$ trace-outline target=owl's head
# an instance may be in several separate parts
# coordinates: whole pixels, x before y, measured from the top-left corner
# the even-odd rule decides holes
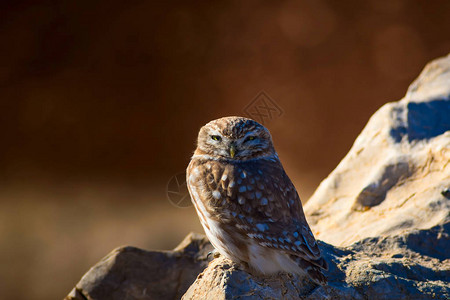
[[[195,154],[206,154],[214,157],[237,160],[243,160],[272,155],[275,153],[271,136],[268,130],[263,126],[254,120],[242,117],[234,117],[225,117],[211,121],[201,128],[198,137],[197,148]]]

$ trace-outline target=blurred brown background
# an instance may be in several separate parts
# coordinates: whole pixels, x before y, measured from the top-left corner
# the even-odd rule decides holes
[[[193,208],[179,208],[171,204],[166,197],[167,182],[174,175],[183,171],[195,146],[195,140],[199,127],[211,119],[229,115],[243,115],[245,108],[262,89],[285,113],[266,122],[285,167],[299,189],[300,195],[306,201],[318,184],[341,160],[371,115],[384,103],[402,98],[408,86],[428,61],[450,52],[450,2],[446,0],[424,1],[287,1],[174,2],[140,1],[0,1],[0,139],[0,299],[58,299],[64,296],[90,266],[115,247],[125,244],[151,249],[171,249],[190,231],[202,231]]]

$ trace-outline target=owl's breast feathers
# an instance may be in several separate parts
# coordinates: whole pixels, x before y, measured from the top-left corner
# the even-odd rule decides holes
[[[322,282],[325,277],[321,274],[320,269],[327,269],[327,263],[321,256],[317,243],[306,221],[298,194],[293,184],[286,174],[280,162],[276,156],[244,161],[224,161],[201,156],[197,157],[194,156],[187,169],[187,181],[190,192],[200,217],[214,219],[229,234],[242,242],[249,239],[263,247],[284,252],[291,257],[302,268],[309,268],[311,272],[320,273],[316,282]]]

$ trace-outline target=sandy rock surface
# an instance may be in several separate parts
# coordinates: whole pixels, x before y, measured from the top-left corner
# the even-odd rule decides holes
[[[317,238],[331,244],[340,246],[349,245],[364,238],[401,233],[409,229],[426,229],[449,221],[450,201],[445,195],[450,186],[450,55],[428,64],[420,76],[410,87],[406,95],[401,101],[386,104],[373,115],[349,152],[336,168],[320,185],[305,206],[305,214]]]

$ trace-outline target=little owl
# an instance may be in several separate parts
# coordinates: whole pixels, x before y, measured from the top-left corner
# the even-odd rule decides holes
[[[285,172],[274,148],[270,133],[265,127],[253,120],[242,117],[225,117],[210,122],[200,129],[196,148],[187,170],[187,184],[193,202],[204,230],[211,243],[220,254],[258,273],[271,274],[282,271],[302,275],[308,275],[311,280],[322,285],[327,281],[321,270],[327,270],[328,266],[321,254],[315,239],[305,218],[300,199],[294,186]]]

